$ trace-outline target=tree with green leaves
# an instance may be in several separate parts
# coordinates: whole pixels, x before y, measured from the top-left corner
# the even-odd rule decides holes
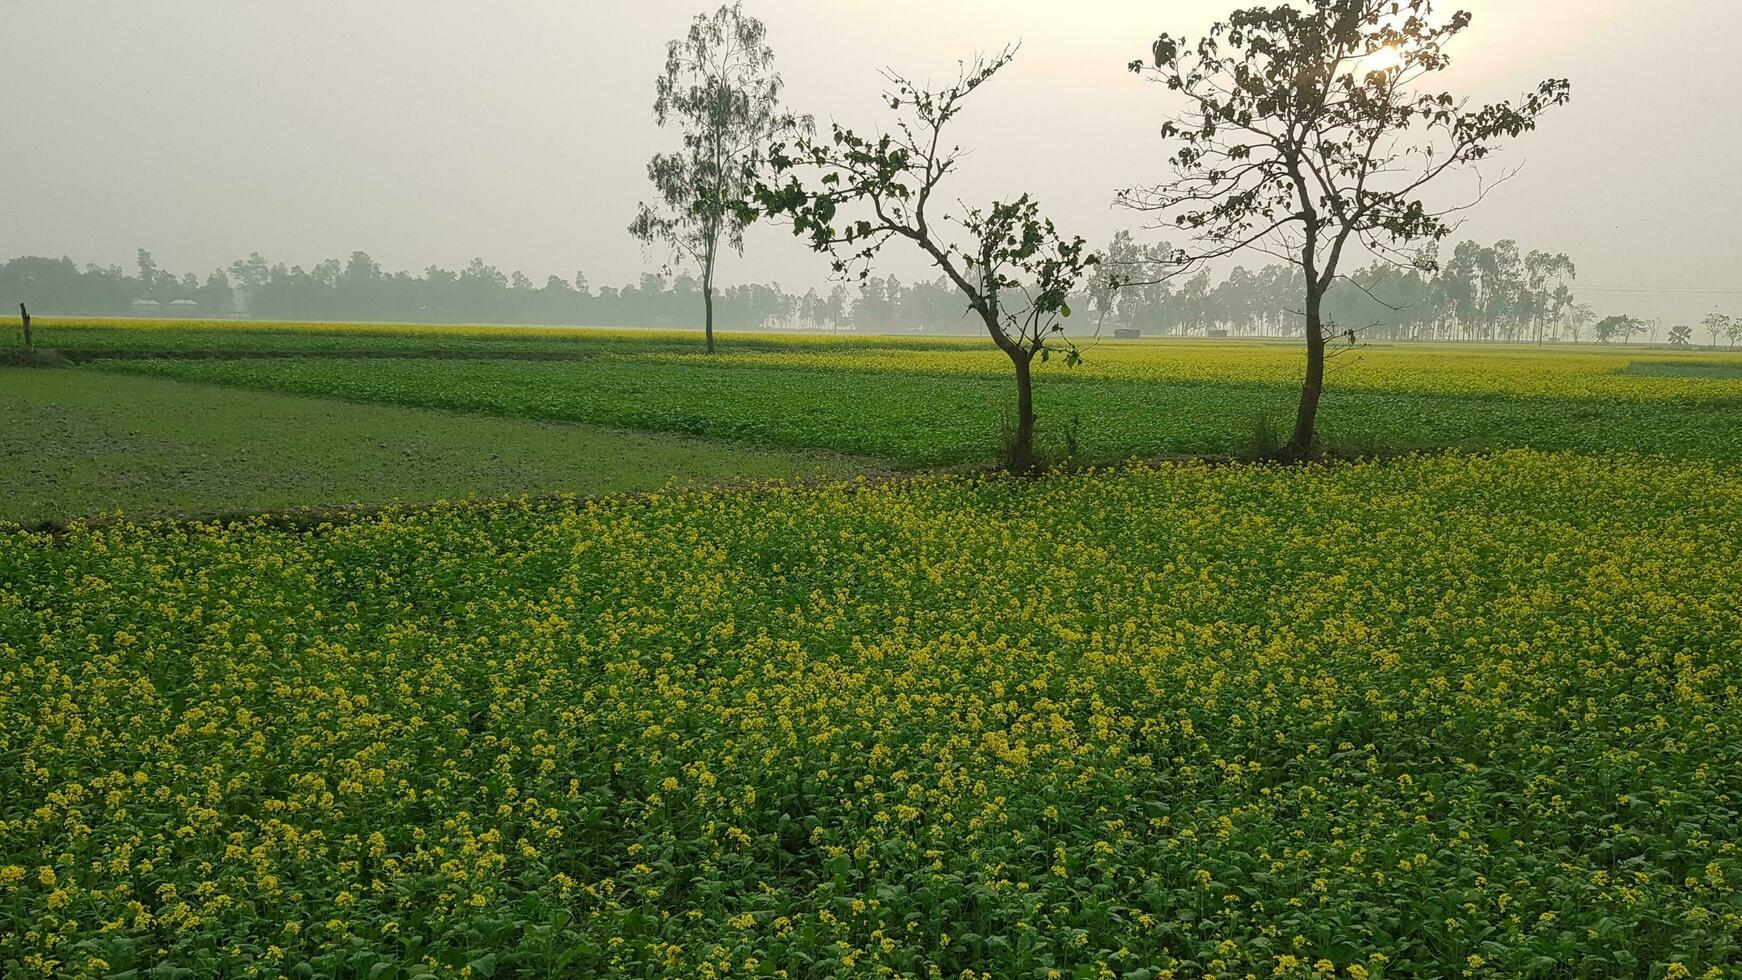
[[[773,69],[773,49],[767,44],[765,26],[735,3],[696,17],[686,37],[669,42],[665,70],[656,81],[655,118],[661,127],[672,125],[681,131],[681,149],[655,155],[648,164],[648,176],[659,196],[654,204],[643,203],[629,230],[639,241],[667,245],[673,257],[693,264],[700,274],[707,351],[714,352],[714,277],[722,245],[742,254],[744,230],[754,213],[745,206],[757,178],[767,144],[810,131],[810,120],[782,108],[783,81]]]
[[[885,73],[891,86],[883,101],[899,115],[894,130],[865,138],[836,124],[828,138],[803,137],[790,146],[776,143],[768,156],[778,184],[760,186],[757,197],[764,214],[784,221],[816,251],[831,255],[836,276],[868,280],[873,260],[888,243],[904,240],[923,252],[965,299],[969,310],[1013,365],[1017,398],[1015,426],[1005,445],[1005,464],[1014,473],[1028,473],[1040,468],[1034,446],[1033,363],[1059,354],[1074,365],[1080,355],[1063,334],[1063,320],[1071,315],[1070,294],[1098,260],[1080,237],[1064,238],[1027,193],[1012,200],[940,212],[939,188],[961,161],[963,149],[945,142],[944,130],[962,112],[966,98],[1012,61],[1016,50],[1008,47],[996,56],[964,64],[955,82],[938,90],[924,89],[895,73]]]
[[[1634,335],[1647,329],[1645,322],[1639,318],[1628,315],[1611,315],[1597,322],[1594,329],[1600,343],[1607,344],[1614,340],[1625,342]]]
[[[1569,281],[1577,278],[1576,265],[1566,253],[1553,254],[1533,249],[1523,260],[1524,284],[1521,295],[1525,316],[1534,333],[1534,339],[1539,345],[1544,341],[1550,327],[1559,321],[1563,313],[1575,300]]]
[[[1438,208],[1423,200],[1430,185],[1493,154],[1500,140],[1532,130],[1544,112],[1569,100],[1566,80],[1545,80],[1521,100],[1472,108],[1449,93],[1424,90],[1423,82],[1451,65],[1446,45],[1471,25],[1468,12],[1437,18],[1430,0],[1312,0],[1306,4],[1248,8],[1213,25],[1195,45],[1165,33],[1131,69],[1159,81],[1184,107],[1161,127],[1163,136],[1180,144],[1170,159],[1172,178],[1123,191],[1117,200],[1195,238],[1174,257],[1185,269],[1251,249],[1275,255],[1303,269],[1306,372],[1293,431],[1283,453],[1296,459],[1312,455],[1328,344],[1341,325],[1327,325],[1322,308],[1347,253],[1358,247],[1406,265],[1423,261],[1415,247],[1450,235],[1457,206]]]
[[[1720,313],[1707,314],[1702,321],[1702,325],[1706,327],[1710,335],[1712,347],[1717,348],[1721,337],[1727,336],[1730,325],[1730,317]]]
[[[1686,325],[1677,325],[1671,329],[1668,340],[1671,346],[1686,347],[1691,346],[1693,331],[1693,327]]]
[[[1167,274],[1168,263],[1173,253],[1172,247],[1164,243],[1144,243],[1137,241],[1130,231],[1121,229],[1102,252],[1102,262],[1098,265],[1088,283],[1088,294],[1096,312],[1115,324],[1136,328],[1145,314],[1152,316],[1166,304],[1171,294]]]
[[[1597,320],[1594,310],[1589,304],[1575,303],[1568,308],[1563,314],[1563,321],[1571,338],[1572,342],[1576,343],[1580,342],[1584,330]]]
[[[824,312],[828,322],[838,334],[843,318],[849,313],[849,298],[847,290],[844,284],[838,282],[833,285],[825,304]]]

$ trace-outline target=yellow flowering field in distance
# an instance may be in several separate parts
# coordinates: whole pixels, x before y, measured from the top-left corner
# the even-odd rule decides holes
[[[700,332],[693,330],[535,325],[493,325],[120,318],[39,318],[34,321],[38,346],[92,354],[183,353],[341,353],[395,351],[411,354],[462,351],[492,352],[507,356],[522,354],[587,354],[613,350],[701,350]],[[759,349],[805,349],[834,346],[892,346],[912,349],[973,347],[978,338],[771,332],[719,332],[723,342]],[[0,347],[16,346],[22,341],[17,331],[0,331]]]
[[[1303,468],[1160,465],[1020,481],[966,477],[655,494],[634,499],[437,506],[298,530],[271,524],[122,526],[0,537],[0,960],[10,973],[120,974],[168,963],[198,975],[1300,977],[1724,976],[1742,961],[1742,476],[1717,464],[1517,451]]]
[[[1365,343],[1335,349],[1327,365],[1328,386],[1413,393],[1616,399],[1630,401],[1742,400],[1742,355],[1729,352],[1584,347],[1569,349],[1452,345]],[[1081,342],[1085,360],[1075,367],[1056,366],[1047,377],[1078,380],[1191,381],[1219,384],[1298,384],[1304,373],[1304,354],[1298,342],[1162,340]],[[747,365],[1006,376],[1011,370],[1005,354],[983,345],[918,350],[825,348],[723,353],[707,361]],[[699,354],[658,353],[648,358],[666,361],[701,359]]]
[[[1537,397],[1691,401],[1742,400],[1742,352],[1588,345],[1401,344],[1380,342],[1343,349],[1331,358],[1328,383],[1333,387],[1435,394],[1492,394]],[[40,345],[101,352],[344,353],[489,353],[508,358],[613,353],[666,361],[702,358],[697,331],[626,328],[557,327],[42,318],[38,328]],[[730,332],[721,334],[722,353],[706,358],[708,364],[1004,376],[1009,363],[984,337]],[[1171,339],[1132,341],[1079,338],[1087,359],[1078,368],[1052,367],[1049,378],[1187,381],[1228,384],[1298,384],[1305,362],[1298,340],[1215,341]]]
[[[447,324],[323,321],[286,321],[239,319],[172,319],[133,317],[37,317],[34,322],[41,338],[66,337],[82,332],[93,336],[108,332],[138,337],[192,338],[202,334],[234,335],[278,333],[307,336],[323,334],[356,335],[500,338],[505,339],[524,338],[531,330],[565,339],[659,337],[689,339],[694,331],[627,328],[532,325]]]

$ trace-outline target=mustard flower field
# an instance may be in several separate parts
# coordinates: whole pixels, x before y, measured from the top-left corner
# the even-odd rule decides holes
[[[1025,481],[955,476],[403,509],[311,526],[273,522],[92,526],[0,536],[0,961],[21,975],[1209,977],[1725,977],[1742,966],[1742,478],[1724,461],[1523,450],[1310,467],[1139,465]]]

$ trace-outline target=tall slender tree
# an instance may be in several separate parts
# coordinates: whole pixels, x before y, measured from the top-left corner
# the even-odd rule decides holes
[[[1538,344],[1542,343],[1550,326],[1558,321],[1566,308],[1574,299],[1569,282],[1577,278],[1576,265],[1566,253],[1553,254],[1533,249],[1523,260],[1525,283],[1524,297],[1535,340]]]
[[[685,37],[669,42],[665,69],[656,82],[654,117],[660,126],[675,126],[681,133],[681,149],[653,156],[646,171],[659,197],[655,203],[642,203],[628,231],[641,241],[668,245],[673,257],[693,264],[701,279],[707,351],[714,352],[714,278],[722,245],[742,254],[745,228],[754,215],[745,207],[769,143],[810,131],[811,120],[782,108],[782,77],[772,69],[774,54],[761,21],[744,13],[741,1],[696,17]]]
[[[1418,260],[1413,244],[1440,241],[1452,231],[1454,210],[1431,207],[1422,197],[1430,183],[1490,156],[1499,140],[1532,130],[1543,113],[1569,99],[1566,80],[1546,80],[1521,100],[1470,108],[1449,93],[1422,90],[1422,81],[1450,66],[1446,45],[1472,23],[1467,12],[1436,18],[1431,0],[1313,0],[1305,4],[1239,9],[1194,44],[1164,33],[1131,69],[1155,78],[1184,103],[1180,113],[1163,124],[1162,135],[1180,143],[1170,160],[1174,175],[1161,183],[1124,190],[1118,200],[1194,236],[1194,246],[1180,250],[1175,261],[1187,268],[1252,248],[1280,257],[1303,269],[1306,369],[1296,421],[1284,454],[1299,458],[1313,453],[1329,335],[1322,304],[1351,245],[1406,263]]]

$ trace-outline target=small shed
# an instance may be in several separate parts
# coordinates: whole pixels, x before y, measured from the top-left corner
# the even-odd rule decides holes
[[[141,298],[133,300],[129,305],[129,311],[131,315],[148,317],[162,315],[164,305],[154,300]]]
[[[1140,339],[1142,335],[1141,330],[1137,328],[1115,328],[1113,334],[1115,339],[1126,340],[1131,340]]]
[[[171,315],[178,318],[191,318],[199,316],[200,312],[199,304],[195,301],[190,299],[179,299],[168,302],[166,309]]]
[[[1206,336],[1211,339],[1228,339],[1230,336],[1230,331],[1226,329],[1212,329],[1207,331]]]

